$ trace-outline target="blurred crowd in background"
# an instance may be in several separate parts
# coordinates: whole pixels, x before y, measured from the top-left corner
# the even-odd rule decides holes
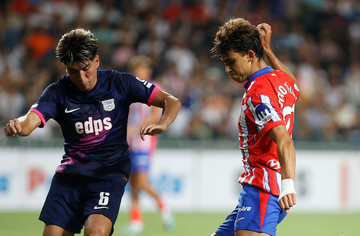
[[[301,91],[301,96],[296,106],[293,137],[295,141],[337,141],[360,142],[360,1],[353,0],[192,0],[14,0],[1,0],[0,5],[0,123],[3,127],[8,120],[26,113],[39,96],[45,87],[65,75],[64,67],[53,54],[58,41],[64,33],[79,27],[89,29],[93,32],[99,43],[100,69],[112,69],[129,73],[128,63],[133,56],[146,55],[152,59],[153,79],[162,84],[165,90],[182,100],[182,108],[176,121],[163,136],[168,139],[211,140],[236,139],[238,134],[237,118],[244,89],[243,85],[232,81],[225,71],[222,61],[211,59],[210,49],[218,27],[231,18],[243,17],[255,25],[265,22],[272,26],[272,47],[277,56],[298,79]],[[49,122],[46,126],[47,131],[32,135],[37,138],[62,137],[56,122]]]

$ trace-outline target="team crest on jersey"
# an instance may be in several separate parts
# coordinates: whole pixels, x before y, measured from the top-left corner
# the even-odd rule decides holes
[[[115,109],[115,103],[114,99],[110,99],[102,101],[103,107],[105,111],[113,111],[111,110]]]

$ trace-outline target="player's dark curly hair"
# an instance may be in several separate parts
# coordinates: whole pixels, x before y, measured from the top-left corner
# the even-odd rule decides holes
[[[70,65],[74,62],[83,65],[88,65],[89,61],[93,61],[96,55],[98,46],[97,41],[91,31],[80,28],[71,31],[63,35],[58,44],[55,51],[56,55],[60,60],[60,61],[66,65]]]
[[[254,51],[259,61],[264,60],[264,52],[262,46],[258,29],[252,24],[248,21],[242,18],[235,18],[237,19],[232,19],[227,22],[222,26],[219,29],[214,40],[214,46],[211,50],[212,55],[213,54],[212,58],[216,59],[220,59],[222,54],[225,54],[231,50],[238,53],[246,54],[250,50]]]

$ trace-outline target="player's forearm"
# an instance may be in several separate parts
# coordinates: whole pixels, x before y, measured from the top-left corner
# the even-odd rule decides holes
[[[296,85],[298,86],[297,80],[296,78],[286,67],[276,56],[270,48],[264,48],[264,52],[266,57],[267,58],[270,65],[273,69],[280,70],[284,72],[293,79]]]
[[[29,113],[23,116],[18,118],[18,119],[20,123],[20,128],[17,133],[20,136],[27,136],[31,134],[34,129],[38,127],[41,123],[41,121],[39,117],[33,112],[29,112]]]
[[[168,127],[175,119],[176,118],[178,113],[181,106],[181,104],[179,100],[171,95],[168,95],[166,99],[164,101],[163,112],[161,117],[159,121],[160,124],[164,124]]]
[[[17,133],[17,135],[22,136],[28,136],[32,131],[32,130],[28,128],[29,120],[27,119],[27,115],[17,118],[19,120],[21,128]]]
[[[296,161],[294,144],[292,139],[290,138],[289,138],[277,144],[277,148],[278,156],[281,167],[281,173],[282,179],[290,179],[295,180],[295,169]]]

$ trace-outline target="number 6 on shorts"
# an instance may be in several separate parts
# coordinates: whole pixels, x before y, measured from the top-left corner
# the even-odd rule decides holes
[[[109,197],[110,193],[108,192],[100,192],[100,198],[98,204],[99,205],[107,205],[109,201]]]

